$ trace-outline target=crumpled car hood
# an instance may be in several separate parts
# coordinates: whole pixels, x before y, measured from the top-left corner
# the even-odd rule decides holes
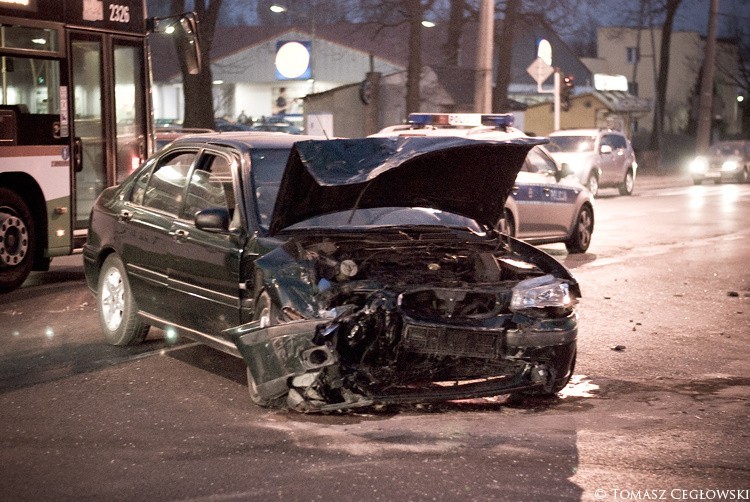
[[[529,150],[536,145],[546,143],[547,138],[523,137],[500,141],[484,141],[455,137],[394,137],[303,141],[296,143],[292,150],[282,179],[269,229],[271,236],[292,225],[317,216],[359,208],[396,207],[425,207],[463,215],[491,228],[501,218],[506,198]]]

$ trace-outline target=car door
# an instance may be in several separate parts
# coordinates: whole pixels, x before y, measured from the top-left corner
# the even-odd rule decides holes
[[[235,184],[233,180],[237,175],[238,157],[229,149],[212,148],[204,150],[190,174],[183,208],[178,218],[173,221],[170,231],[170,251],[171,261],[168,274],[169,285],[176,297],[175,312],[179,326],[215,337],[223,330],[240,324],[240,263],[244,233],[238,224],[239,214],[236,205]],[[230,217],[236,216],[227,229],[204,230],[195,225],[195,215],[202,210],[216,208],[225,210]]]
[[[538,239],[557,238],[567,235],[568,227],[573,216],[575,197],[571,197],[570,188],[558,182],[558,168],[555,162],[543,151],[539,148],[533,148],[527,156],[524,168],[517,177],[516,182],[511,192],[518,208],[517,236],[522,239]]]
[[[170,319],[173,313],[175,299],[168,287],[168,265],[172,246],[171,227],[181,209],[188,173],[197,156],[197,149],[182,149],[169,152],[151,161],[152,166],[143,170],[135,180],[129,199],[122,207],[118,216],[119,220],[116,239],[139,309],[157,317]]]
[[[600,146],[600,164],[602,172],[600,182],[600,186],[612,186],[618,184],[624,176],[624,172],[622,169],[625,159],[626,149],[625,151],[626,144],[619,139],[625,139],[620,136],[613,134],[606,134],[602,136],[601,145],[606,145],[612,150],[604,154]]]

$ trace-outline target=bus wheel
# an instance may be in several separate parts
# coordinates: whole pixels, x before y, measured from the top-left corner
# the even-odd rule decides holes
[[[25,281],[32,269],[34,258],[35,241],[34,224],[30,210],[24,200],[14,192],[6,188],[0,188],[0,293],[9,292],[17,288]]]

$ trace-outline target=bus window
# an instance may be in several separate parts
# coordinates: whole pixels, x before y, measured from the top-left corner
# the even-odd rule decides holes
[[[116,178],[116,183],[120,183],[145,160],[146,148],[144,107],[142,102],[145,97],[141,90],[143,86],[143,73],[142,48],[139,46],[127,45],[115,42],[114,53],[115,88],[116,138],[117,157]]]

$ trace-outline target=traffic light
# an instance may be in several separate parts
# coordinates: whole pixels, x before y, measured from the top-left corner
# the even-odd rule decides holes
[[[563,80],[560,90],[560,97],[561,109],[564,111],[568,111],[570,108],[570,100],[572,96],[574,85],[574,77],[571,75],[566,75]]]

